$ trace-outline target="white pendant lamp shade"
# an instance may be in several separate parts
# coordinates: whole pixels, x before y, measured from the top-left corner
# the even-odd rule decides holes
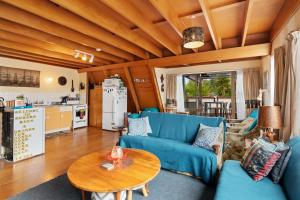
[[[204,36],[202,27],[192,27],[185,29],[183,32],[183,47],[191,49],[198,48],[204,45]]]

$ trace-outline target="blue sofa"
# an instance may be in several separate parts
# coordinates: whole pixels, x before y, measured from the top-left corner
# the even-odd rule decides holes
[[[258,200],[299,200],[300,198],[300,137],[296,137],[291,139],[289,143],[292,148],[292,154],[285,172],[280,184],[274,184],[270,178],[266,177],[262,180],[257,182],[253,181],[247,173],[243,170],[238,161],[226,161],[223,166],[219,180],[215,197],[215,200]]]
[[[164,113],[142,112],[140,117],[149,117],[149,121],[153,132],[148,137],[138,136],[129,136],[127,135],[120,137],[120,145],[121,147],[142,149],[153,153],[160,159],[162,168],[173,170],[180,172],[186,172],[202,178],[204,182],[209,183],[212,181],[217,171],[217,157],[215,153],[211,151],[190,145],[193,143],[198,131],[200,123],[210,126],[216,127],[223,123],[224,125],[224,119],[217,117],[206,117],[187,115],[183,115]]]

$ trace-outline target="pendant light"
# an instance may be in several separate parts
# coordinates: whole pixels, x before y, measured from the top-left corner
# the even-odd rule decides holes
[[[201,27],[192,27],[185,29],[183,32],[183,47],[186,48],[191,49],[198,48],[204,45],[204,37],[203,28]]]

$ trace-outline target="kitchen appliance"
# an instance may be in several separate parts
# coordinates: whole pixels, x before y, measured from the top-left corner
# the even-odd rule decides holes
[[[4,158],[10,161],[17,161],[32,157],[41,154],[45,153],[45,136],[44,113],[44,108],[33,108],[17,109],[13,109],[9,108],[4,110],[3,115],[3,120],[2,145],[4,148]]]
[[[124,116],[127,111],[127,88],[123,86],[123,83],[121,79],[117,78],[113,78],[109,79],[105,79],[103,84],[103,88],[102,117],[102,128],[106,130],[114,130],[114,128],[123,126],[124,124]]]
[[[82,104],[78,105],[73,105],[73,129],[82,127],[86,127],[88,123],[88,109],[86,104]]]

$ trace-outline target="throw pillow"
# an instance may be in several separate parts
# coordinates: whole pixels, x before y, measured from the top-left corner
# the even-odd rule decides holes
[[[270,171],[270,176],[274,183],[279,183],[280,180],[283,175],[284,172],[287,166],[289,160],[292,153],[292,149],[289,146],[289,145],[282,143],[284,142],[280,142],[276,144],[277,148],[276,147],[276,152],[277,152],[281,154],[281,156],[276,163],[273,168],[271,172]]]
[[[195,140],[193,144],[193,146],[196,146],[204,148],[210,150],[214,151],[213,150],[212,146],[215,144],[217,139],[218,139],[220,133],[221,128],[217,127],[212,127],[206,126],[202,124],[200,124],[200,129],[199,127],[198,133]]]
[[[143,117],[145,118],[130,118],[128,119],[129,125],[129,131],[128,135],[133,136],[149,136],[146,134],[151,133],[152,133],[151,127],[150,126],[148,117]]]
[[[241,162],[241,165],[252,178],[256,181],[258,181],[262,179],[269,174],[269,173],[275,164],[278,159],[280,158],[281,154],[275,151],[276,147],[273,146],[273,144],[267,142],[262,139],[260,139],[250,147],[246,152]]]

